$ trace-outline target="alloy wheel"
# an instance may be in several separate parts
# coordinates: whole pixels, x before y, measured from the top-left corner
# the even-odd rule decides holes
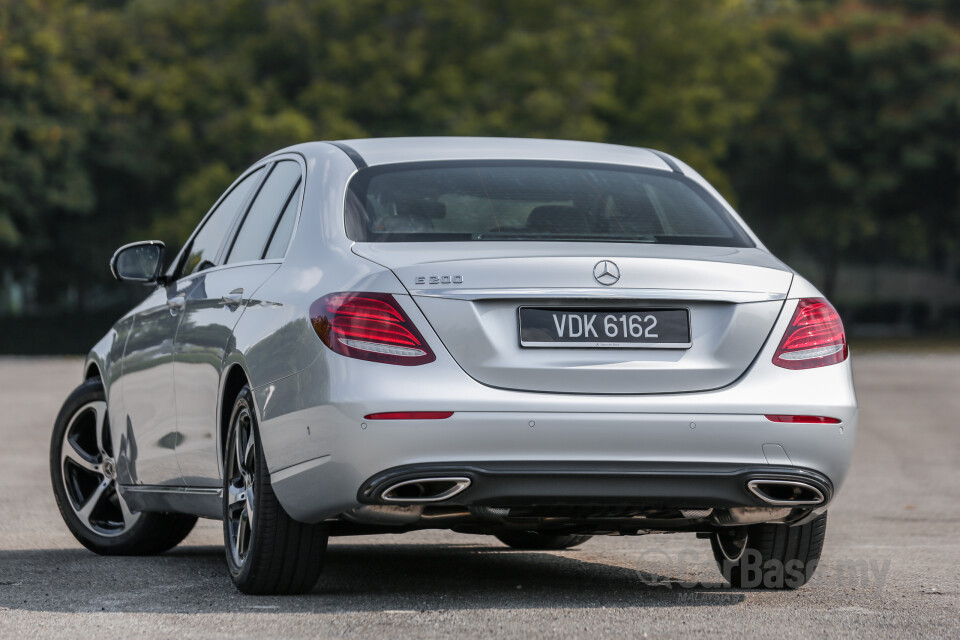
[[[117,468],[107,421],[107,406],[105,401],[95,401],[83,405],[70,419],[61,444],[60,460],[63,482],[71,507],[83,526],[101,536],[114,537],[126,533],[139,519],[142,514],[130,510],[118,489]]]
[[[227,481],[227,515],[230,543],[230,551],[234,566],[238,569],[242,567],[251,547],[255,520],[255,488],[257,459],[252,417],[248,409],[244,407],[235,416],[231,446],[231,451],[228,457]]]

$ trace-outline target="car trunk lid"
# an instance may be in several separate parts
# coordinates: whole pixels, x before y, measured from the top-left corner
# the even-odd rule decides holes
[[[792,271],[768,253],[760,249],[643,244],[562,242],[480,242],[472,243],[355,243],[353,252],[392,270],[404,285],[453,358],[467,374],[485,385],[517,390],[561,393],[634,394],[691,392],[725,387],[741,376],[758,354],[777,318],[792,281]],[[519,307],[572,309],[584,312],[659,309],[685,309],[689,311],[690,343],[688,348],[534,348],[521,346],[518,316]],[[608,286],[595,279],[595,267],[604,262],[612,262],[620,278]]]

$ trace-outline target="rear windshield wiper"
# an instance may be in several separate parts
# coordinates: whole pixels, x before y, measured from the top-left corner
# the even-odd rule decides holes
[[[596,241],[619,242],[654,243],[658,241],[651,235],[622,235],[588,234],[542,233],[510,232],[486,232],[473,235],[475,240],[486,240],[490,241],[501,240],[542,240],[565,241]]]

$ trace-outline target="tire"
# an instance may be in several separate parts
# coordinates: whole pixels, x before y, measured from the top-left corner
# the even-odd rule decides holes
[[[90,379],[74,390],[65,402],[55,422],[50,446],[50,468],[54,495],[64,521],[71,532],[82,545],[100,555],[151,555],[161,553],[179,544],[190,532],[197,521],[196,517],[187,515],[138,512],[130,510],[117,488],[116,453],[110,434],[106,400],[102,382],[98,379]]]
[[[509,531],[498,534],[495,537],[511,548],[522,550],[560,550],[572,548],[588,541],[593,536],[587,535],[561,534],[551,534],[532,530],[530,531]]]
[[[825,536],[827,514],[823,513],[808,523],[792,527],[782,524],[761,524],[715,532],[711,538],[713,554],[724,577],[736,588],[755,588],[794,589],[806,584],[813,576],[820,558]]]
[[[224,458],[223,525],[227,565],[234,583],[241,592],[248,594],[296,594],[310,591],[319,577],[328,540],[327,529],[322,525],[314,525],[297,522],[286,513],[273,492],[259,434],[258,425],[251,392],[247,385],[238,392],[231,414]]]

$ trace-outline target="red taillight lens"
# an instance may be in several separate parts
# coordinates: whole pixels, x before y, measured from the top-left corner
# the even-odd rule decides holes
[[[788,369],[808,369],[842,362],[849,356],[843,327],[839,314],[824,298],[808,298],[800,300],[789,326],[773,358],[773,364]]]
[[[446,419],[453,415],[453,411],[445,411],[441,412],[435,411],[412,411],[408,412],[387,412],[369,414],[363,417],[369,420],[417,420]]]
[[[768,414],[764,416],[772,422],[785,423],[808,424],[838,424],[841,422],[838,418],[819,416],[799,415],[774,415]]]
[[[315,301],[310,308],[311,321],[318,336],[333,351],[349,357],[384,363],[404,365],[417,365],[434,362],[435,355],[407,315],[390,294],[378,293],[334,293]]]

